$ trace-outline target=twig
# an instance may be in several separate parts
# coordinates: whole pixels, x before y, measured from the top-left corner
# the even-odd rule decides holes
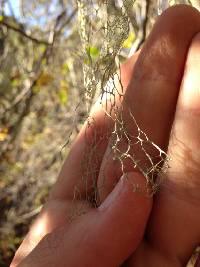
[[[139,50],[141,46],[144,42],[146,40],[147,30],[147,26],[149,13],[150,7],[150,1],[148,0],[143,0],[144,4],[142,5],[142,9],[144,9],[144,14],[145,12],[142,24],[138,34],[139,36],[135,43],[134,44],[131,50],[130,55],[134,54],[135,52]]]
[[[53,38],[52,43],[47,43],[48,45],[42,55],[40,59],[37,63],[35,74],[35,78],[30,85],[23,93],[25,93],[20,98],[15,101],[19,104],[25,95],[26,97],[24,100],[24,107],[21,113],[16,121],[11,125],[9,127],[10,136],[6,143],[1,147],[0,152],[0,159],[2,158],[5,153],[9,148],[9,145],[14,142],[18,134],[24,119],[29,113],[31,108],[31,104],[33,99],[35,95],[34,88],[41,74],[42,69],[41,68],[42,63],[43,59],[47,59],[47,62],[53,51],[53,47],[54,43],[58,36],[61,32],[63,27],[67,25],[72,20],[75,15],[77,11],[76,8],[72,13],[57,31],[56,32],[56,27],[58,24],[60,20],[60,15],[57,17],[56,22],[54,27]],[[20,33],[24,34],[23,30],[18,29],[16,30],[21,32]],[[39,40],[36,41],[41,43]],[[15,103],[14,106],[16,106]]]
[[[64,17],[64,14],[66,14],[66,11],[61,13],[61,15],[59,15],[56,21],[55,26],[54,34],[53,39],[53,44],[57,38],[60,34],[63,28],[67,26],[72,20],[75,16],[78,10],[76,7],[72,12],[69,17],[67,17],[66,21],[64,21],[61,25],[58,30],[56,30],[57,26],[58,26],[61,19],[62,18]]]
[[[7,1],[7,3],[11,14],[14,19],[15,17],[15,16],[13,8],[11,2],[8,0]]]
[[[135,32],[138,32],[139,29],[138,28],[137,22],[135,17],[132,11],[134,10],[130,9],[126,9],[127,14],[128,16],[133,29],[134,29]],[[134,4],[136,0],[134,0],[133,2],[133,6]]]
[[[33,97],[35,96],[34,88],[40,76],[42,71],[41,66],[42,61],[49,56],[48,53],[48,51],[50,47],[46,47],[46,48],[37,64],[38,66],[37,72],[35,74],[35,78],[27,89],[27,96],[25,100],[24,101],[24,107],[21,113],[16,121],[8,127],[10,132],[9,139],[1,146],[0,153],[0,159],[3,158],[3,157],[7,150],[8,152],[9,146],[12,142],[13,143],[16,138],[21,127],[23,121],[25,117],[29,114]]]
[[[17,95],[13,102],[5,109],[4,114],[8,112],[12,109],[16,107],[24,98],[28,93],[30,91],[30,87],[29,86],[25,86],[21,93]]]
[[[19,218],[20,222],[22,220],[23,221],[31,218],[37,215],[41,211],[42,207],[42,205],[40,206],[28,213],[21,215]]]
[[[10,23],[6,22],[3,20],[4,21],[0,21],[0,25],[3,25],[9,29],[14,31],[17,32],[22,35],[26,38],[29,39],[34,42],[38,44],[43,44],[47,46],[51,46],[51,43],[48,43],[48,42],[44,40],[40,40],[26,33],[26,32],[19,28],[9,24]]]

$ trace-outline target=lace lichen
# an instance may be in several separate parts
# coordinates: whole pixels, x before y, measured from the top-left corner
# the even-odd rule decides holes
[[[135,20],[130,23],[130,11],[136,1],[132,0],[77,0],[79,12],[80,34],[82,45],[82,54],[81,58],[83,65],[84,82],[85,92],[85,100],[87,104],[88,117],[85,135],[86,146],[85,157],[81,163],[83,172],[81,182],[86,188],[85,203],[79,189],[79,185],[77,185],[74,191],[74,199],[75,206],[72,207],[71,219],[87,212],[87,207],[86,203],[91,203],[96,207],[101,204],[99,193],[107,179],[106,174],[102,184],[97,184],[100,166],[101,158],[97,151],[102,139],[107,139],[110,152],[108,158],[111,154],[113,161],[117,162],[121,169],[122,176],[126,177],[126,166],[128,161],[133,170],[138,170],[146,179],[147,190],[144,192],[137,184],[133,184],[133,192],[146,193],[151,196],[158,191],[164,175],[169,167],[169,156],[158,145],[151,140],[145,132],[145,129],[141,129],[134,115],[133,109],[130,109],[124,102],[124,89],[121,81],[120,70],[120,63],[119,58],[123,44],[129,35],[130,25],[134,26]],[[108,132],[102,135],[96,131],[96,123],[95,118],[91,115],[90,109],[98,97],[105,115],[105,122],[110,118],[111,124]],[[195,8],[200,8],[199,4],[194,1],[183,0],[175,1],[157,0],[156,15],[160,15],[166,8],[177,3],[188,4],[194,4]],[[87,130],[92,128],[92,136],[87,137]],[[124,117],[124,109],[129,116]],[[133,129],[130,131],[130,123]],[[196,253],[199,254],[199,248]],[[194,258],[196,260],[197,254]],[[91,191],[93,192],[92,198]],[[153,5],[155,9],[155,3]]]
[[[124,89],[122,85],[119,68],[119,56],[123,43],[129,37],[130,23],[129,14],[134,4],[133,0],[114,1],[108,0],[100,1],[92,0],[88,1],[84,0],[78,0],[80,32],[82,47],[82,56],[84,80],[85,94],[89,114],[90,108],[98,96],[99,97],[106,116],[112,120],[113,130],[107,135],[111,141],[109,145],[112,152],[113,160],[118,162],[121,167],[122,174],[126,173],[125,166],[128,159],[130,165],[131,164],[133,169],[137,169],[143,174],[147,181],[148,188],[151,187],[151,194],[158,190],[160,181],[158,180],[158,176],[161,171],[165,171],[168,166],[168,158],[166,153],[153,142],[148,137],[145,133],[139,126],[131,110],[129,110],[129,120],[134,127],[135,134],[130,133],[123,117],[123,111],[121,107],[123,100]],[[88,182],[92,177],[93,182],[92,187],[94,193],[93,198],[94,205],[99,205],[99,197],[97,185],[97,180],[99,169],[98,163],[99,161],[98,154],[96,150],[98,146],[98,139],[94,136],[92,141],[87,139],[87,149],[83,164],[83,175],[82,180],[85,184],[86,192],[92,190],[88,186]],[[88,116],[88,127],[94,127],[96,120]],[[140,147],[140,152],[142,159],[137,157],[134,151],[136,147]],[[78,184],[74,194],[75,199],[79,198]],[[153,157],[148,151],[153,149],[157,155]],[[120,144],[123,142],[127,148],[120,149]],[[89,194],[86,194],[86,199],[91,201]]]
[[[98,98],[106,117],[110,119],[112,129],[102,137],[108,140],[108,144],[113,160],[120,165],[122,175],[126,173],[126,167],[127,163],[132,166],[132,169],[140,171],[146,179],[148,188],[152,188],[150,194],[155,194],[159,188],[161,181],[161,172],[167,172],[169,158],[163,150],[149,138],[144,129],[140,128],[139,124],[134,116],[134,111],[125,104],[123,96],[125,89],[122,84],[120,71],[120,57],[123,44],[128,37],[130,32],[130,24],[132,28],[134,23],[131,23],[131,11],[136,3],[138,5],[142,3],[134,0],[77,0],[78,8],[78,19],[80,27],[80,35],[82,47],[81,60],[83,68],[85,95],[85,101],[87,105],[88,116],[86,133],[87,151],[85,151],[85,157],[82,163],[83,173],[81,182],[85,184],[86,192],[86,200],[92,201],[95,205],[99,205],[99,187],[103,188],[105,184],[97,185],[97,181],[99,173],[99,156],[97,151],[99,144],[99,133],[95,132],[95,120],[90,113],[91,107]],[[168,7],[174,4],[174,1],[157,0],[157,16],[161,13]],[[87,129],[93,127],[93,138],[87,138]],[[79,186],[77,185],[74,195],[75,199],[81,198],[79,191]],[[188,4],[191,1],[184,0],[175,2]],[[124,118],[124,109],[128,111],[128,117]],[[127,124],[132,124],[132,129],[131,131]],[[93,192],[93,200],[91,197],[91,189]],[[88,182],[92,180],[92,185]],[[106,177],[102,180],[106,181]]]

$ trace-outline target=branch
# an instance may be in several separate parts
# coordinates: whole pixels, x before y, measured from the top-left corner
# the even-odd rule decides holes
[[[138,38],[135,42],[132,48],[131,47],[130,55],[134,54],[135,52],[139,50],[141,46],[144,42],[146,40],[147,32],[147,27],[149,16],[150,5],[150,1],[148,0],[143,0],[142,9],[144,13],[144,17],[141,19],[143,19],[141,27],[138,32]]]
[[[52,32],[50,32],[50,36],[52,37],[50,40],[51,45],[49,51],[49,53],[51,53],[55,43],[59,37],[62,32],[62,29],[68,25],[72,20],[76,14],[78,10],[78,8],[75,8],[72,12],[69,17],[65,18],[67,19],[65,21],[64,19],[66,15],[66,10],[63,10],[58,16],[55,21],[54,27]],[[62,24],[61,21],[64,20],[64,21]],[[58,25],[61,24],[60,26]]]
[[[15,16],[11,2],[8,0],[7,3],[11,14],[13,18],[17,18]]]
[[[4,156],[4,155],[9,149],[9,145],[14,142],[21,128],[22,123],[24,119],[29,113],[31,108],[31,104],[35,95],[34,88],[40,76],[42,71],[41,67],[41,63],[43,60],[44,59],[48,57],[48,50],[52,47],[48,46],[50,47],[46,47],[46,48],[38,62],[37,67],[38,65],[38,68],[35,74],[35,78],[34,79],[30,85],[26,90],[27,90],[27,96],[25,100],[24,98],[24,107],[16,121],[10,125],[9,126],[9,137],[7,141],[3,144],[2,145],[0,149],[0,161]]]
[[[65,13],[66,15],[66,11],[62,12],[61,14],[57,19],[55,25],[54,31],[53,44],[57,38],[60,34],[63,28],[67,26],[72,20],[75,16],[78,10],[78,8],[75,8],[72,12],[69,17],[66,18],[66,19],[61,25],[57,31],[56,29],[59,24],[61,16],[62,15],[63,18]]]
[[[61,29],[68,25],[72,20],[75,16],[78,10],[77,6],[70,15],[63,24],[62,23]]]
[[[146,39],[147,32],[147,28],[148,18],[150,6],[150,1],[146,0],[145,3],[144,7],[145,11],[145,15],[144,20],[142,26],[142,36],[138,45],[137,50],[138,50]]]
[[[1,149],[0,150],[0,159],[4,156],[5,152],[9,149],[9,145],[14,142],[21,128],[21,126],[25,117],[29,114],[31,107],[31,105],[35,95],[34,88],[40,76],[42,70],[41,68],[43,59],[47,59],[47,61],[52,54],[55,40],[57,39],[60,34],[62,30],[67,24],[71,22],[77,11],[77,9],[75,9],[71,14],[61,25],[58,30],[56,30],[56,26],[58,26],[60,20],[63,15],[62,14],[57,17],[53,33],[53,39],[50,43],[44,42],[42,40],[42,42],[32,37],[29,38],[26,33],[22,30],[9,25],[11,29],[21,33],[22,34],[26,37],[37,42],[38,43],[43,43],[47,45],[44,52],[40,59],[37,63],[35,73],[35,78],[32,82],[22,93],[14,102],[10,107],[12,108],[18,106],[18,105],[23,99],[24,103],[24,107],[19,116],[17,120],[8,127],[9,129],[10,136],[6,143],[2,145]],[[0,23],[0,24],[4,24],[6,22]],[[6,26],[8,27],[7,23]]]
[[[51,44],[44,40],[40,40],[26,33],[26,32],[19,28],[9,24],[10,23],[8,23],[4,21],[0,21],[0,25],[3,25],[9,29],[19,33],[20,34],[26,38],[38,44],[43,44],[47,46],[50,46]]]

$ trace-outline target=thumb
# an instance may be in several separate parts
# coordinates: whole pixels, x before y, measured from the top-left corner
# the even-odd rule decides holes
[[[56,230],[44,237],[38,245],[18,267],[57,267],[55,266],[64,267],[68,266],[79,267],[79,266],[86,267],[92,266],[101,267],[113,267],[118,266],[124,262],[137,247],[142,240],[152,204],[152,199],[145,194],[141,193],[141,189],[146,191],[146,182],[144,177],[138,173],[129,173],[121,179],[107,198],[98,209],[94,209],[78,218],[73,221],[67,230],[65,226]]]

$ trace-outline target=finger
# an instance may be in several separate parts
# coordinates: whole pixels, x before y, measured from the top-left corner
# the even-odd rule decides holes
[[[108,144],[108,137],[110,136],[112,127],[113,125],[113,121],[110,117],[106,115],[105,109],[108,111],[110,108],[111,103],[108,102],[107,99],[103,99],[103,103],[99,97],[99,99],[93,108],[89,117],[89,120],[86,121],[73,145],[65,162],[62,169],[57,182],[53,188],[51,194],[51,198],[68,199],[73,199],[74,195],[74,189],[77,188],[80,198],[84,199],[94,190],[93,186],[97,178],[100,165],[105,151]],[[138,53],[136,53],[121,66],[122,80],[123,87],[125,91],[130,80],[135,64],[138,57]],[[83,169],[87,167],[89,164],[90,169],[97,172],[93,175],[90,174],[87,181],[83,177],[86,171],[86,177],[89,169]],[[116,106],[118,101],[118,93],[114,91],[116,100]],[[120,87],[118,80],[116,78],[115,85],[116,87]],[[87,154],[89,158],[87,160]]]
[[[135,190],[135,185],[146,192],[146,182],[142,175],[133,173],[129,173],[127,176],[121,179],[113,191],[104,202],[97,210],[93,209],[88,213],[76,219],[69,228],[65,229],[65,226],[46,236],[23,262],[18,267],[42,267],[57,266],[61,267],[68,266],[80,266],[113,267],[118,266],[129,256],[133,249],[136,249],[143,236],[146,224],[152,205],[152,199]]]
[[[173,129],[169,146],[169,153],[171,158],[170,167],[166,174],[166,178],[161,190],[156,199],[149,231],[149,238],[153,247],[158,248],[162,251],[164,250],[168,257],[177,258],[181,261],[182,265],[186,264],[195,248],[197,247],[200,241],[200,181],[199,177],[200,171],[200,126],[199,122],[200,108],[200,34],[197,34],[193,40],[189,50],[179,97],[177,107]]]
[[[178,5],[168,10],[159,18],[152,31],[138,58],[131,81],[125,93],[123,105],[123,125],[132,136],[127,142],[127,135],[125,136],[120,132],[116,139],[122,138],[117,144],[122,153],[128,150],[128,145],[131,145],[130,154],[135,157],[135,161],[140,163],[140,168],[146,173],[154,169],[153,167],[158,161],[163,160],[159,157],[159,151],[153,147],[151,143],[145,142],[143,147],[151,157],[153,164],[146,155],[141,147],[141,142],[137,142],[137,145],[134,145],[138,139],[139,134],[137,126],[130,114],[130,110],[140,129],[147,134],[148,138],[161,148],[166,149],[168,142],[170,130],[174,115],[183,70],[188,47],[193,37],[200,29],[200,17],[198,11],[193,8],[183,5]],[[119,160],[113,160],[114,156],[111,147],[113,145],[111,140],[111,144],[108,148],[104,157],[98,181],[98,185],[100,189],[100,196],[103,200],[112,189],[117,179],[121,176],[122,170]],[[132,171],[135,167],[129,156],[127,161],[124,165],[125,171]],[[104,179],[109,176],[109,180]]]
[[[11,267],[15,267],[38,243],[46,234],[52,232],[55,228],[67,223],[69,217],[70,217],[73,210],[88,210],[90,206],[87,200],[93,184],[97,177],[92,177],[89,181],[81,179],[83,176],[83,167],[86,151],[90,154],[92,161],[90,164],[90,169],[97,169],[100,163],[107,145],[109,133],[109,129],[111,133],[113,121],[105,115],[104,104],[100,104],[98,101],[92,110],[91,115],[93,124],[88,127],[88,122],[86,122],[77,138],[73,144],[69,153],[69,155],[64,164],[57,182],[54,186],[50,194],[50,197],[48,201],[44,206],[41,212],[31,227],[31,229],[18,250],[12,262]],[[138,52],[130,58],[121,66],[122,80],[123,87],[126,88],[128,84],[138,56]],[[95,153],[98,157],[91,153],[93,143],[95,143]],[[75,189],[78,195],[74,195]],[[86,167],[89,162],[85,162]]]
[[[74,202],[68,201],[62,201],[57,199],[53,199],[55,200],[48,201],[44,206],[42,210],[36,219],[31,227],[29,232],[18,249],[12,262],[10,267],[16,267],[34,248],[45,235],[51,232],[56,228],[61,226],[65,224],[66,226],[70,224],[71,218],[75,215],[73,214],[80,210],[85,212],[91,209],[91,205],[87,201],[83,202],[79,201]]]

